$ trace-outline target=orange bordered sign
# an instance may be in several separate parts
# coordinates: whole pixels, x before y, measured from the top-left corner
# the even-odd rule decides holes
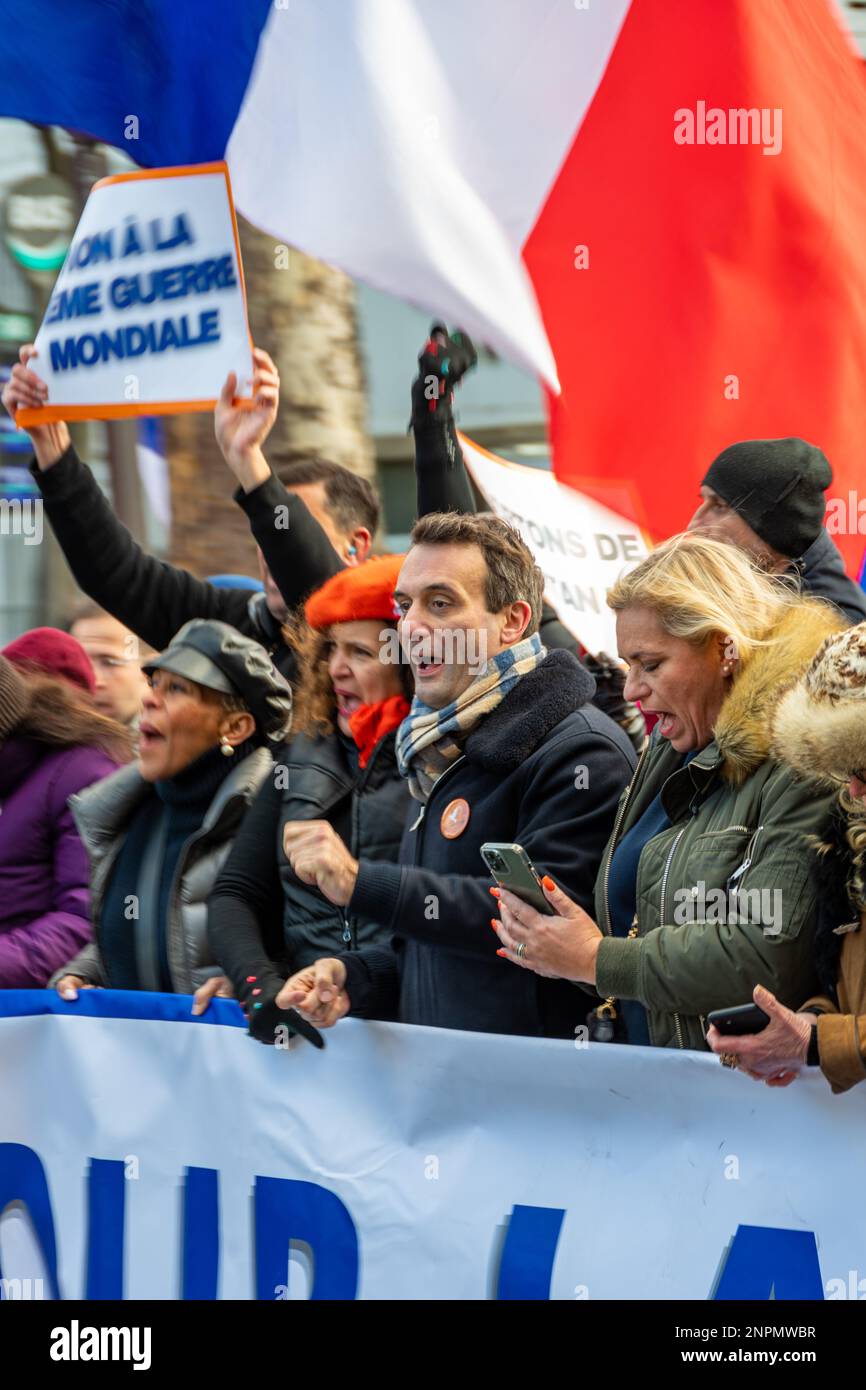
[[[217,163],[125,173],[98,181],[92,189],[55,285],[36,342],[34,369],[49,387],[47,406],[19,411],[15,423],[24,428],[60,419],[99,419],[212,410],[228,373],[236,372],[239,400],[249,399],[253,366],[240,249],[227,165]]]

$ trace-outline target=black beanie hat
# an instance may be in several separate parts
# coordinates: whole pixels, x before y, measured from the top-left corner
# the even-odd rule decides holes
[[[767,544],[785,556],[798,559],[817,538],[823,525],[826,505],[824,495],[833,478],[829,462],[821,450],[798,437],[737,442],[721,452],[710,466],[701,484],[709,487],[740,515]]]

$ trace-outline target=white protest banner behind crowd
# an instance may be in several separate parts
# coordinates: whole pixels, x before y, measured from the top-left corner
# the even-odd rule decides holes
[[[238,376],[238,397],[249,396],[252,360],[239,247],[226,165],[218,164],[117,175],[94,184],[55,286],[35,343],[38,355],[33,367],[48,385],[48,406],[18,412],[19,427],[56,419],[110,418],[212,409],[230,370]]]
[[[518,528],[545,576],[545,593],[563,622],[593,654],[603,651],[616,656],[615,619],[605,602],[605,592],[623,570],[632,567],[648,550],[640,528],[586,495],[558,482],[552,473],[495,457],[461,434],[460,439],[469,472],[495,512]]]
[[[707,1299],[719,1296],[856,1298],[866,1291],[866,1214],[860,1202],[866,1087],[835,1097],[818,1073],[774,1091],[723,1068],[708,1054],[466,1033],[346,1020],[328,1035],[324,1053],[295,1038],[287,1049],[266,1048],[247,1037],[234,1002],[217,1001],[214,1016],[226,1022],[189,1021],[189,998],[94,991],[71,1006],[48,992],[4,992],[0,1023],[0,1274],[5,1280],[42,1278],[44,1297],[51,1297],[53,1256],[62,1297],[279,1299],[308,1296],[307,1277],[289,1250],[291,1240],[312,1248],[316,1297],[376,1299]],[[126,1009],[139,1018],[101,1016]],[[809,1136],[821,1135],[820,1161]]]

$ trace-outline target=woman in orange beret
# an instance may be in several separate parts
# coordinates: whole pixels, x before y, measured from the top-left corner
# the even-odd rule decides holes
[[[291,739],[246,815],[209,901],[208,933],[211,946],[248,1018],[252,1035],[273,1044],[287,1026],[287,1015],[274,1005],[277,993],[290,975],[324,955],[357,948],[389,935],[378,923],[353,917],[330,903],[316,887],[293,870],[283,848],[285,826],[303,821],[311,855],[324,856],[337,836],[354,856],[396,860],[408,802],[407,784],[398,771],[394,749],[396,729],[408,712],[412,693],[409,663],[400,660],[393,595],[403,556],[382,556],[337,573],[308,599],[303,619],[285,631],[300,661]],[[201,1011],[215,991],[210,981],[197,995],[196,1011]]]

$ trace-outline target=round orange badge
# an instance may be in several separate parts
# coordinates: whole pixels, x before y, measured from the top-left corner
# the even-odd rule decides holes
[[[440,821],[440,831],[445,838],[452,839],[459,837],[465,829],[469,821],[470,815],[470,805],[464,798],[457,798],[448,804],[442,814]]]

